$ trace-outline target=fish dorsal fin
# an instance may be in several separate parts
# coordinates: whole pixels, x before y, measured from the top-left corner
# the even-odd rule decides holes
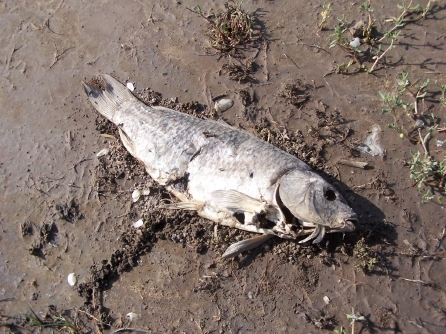
[[[211,193],[211,198],[215,205],[226,209],[234,212],[238,212],[245,213],[243,212],[259,213],[265,209],[265,203],[253,198],[238,191],[234,190],[216,190]]]
[[[225,252],[222,256],[224,258],[232,258],[236,256],[245,251],[247,251],[253,249],[257,247],[268,240],[274,236],[273,234],[266,234],[258,236],[257,236],[253,238],[240,241],[231,245],[227,248]]]

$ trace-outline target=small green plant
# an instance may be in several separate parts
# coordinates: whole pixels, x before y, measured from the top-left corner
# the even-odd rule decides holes
[[[423,203],[426,203],[435,198],[434,190],[436,189],[440,192],[445,193],[446,191],[445,183],[446,177],[446,157],[441,161],[437,161],[427,154],[422,155],[418,150],[416,153],[411,152],[412,158],[409,163],[410,173],[410,178],[415,181],[419,190]],[[441,202],[441,197],[439,197],[439,201]]]
[[[378,261],[376,252],[372,248],[366,244],[366,240],[363,236],[355,245],[353,251],[353,255],[355,259],[354,265],[357,270],[368,271],[372,271],[377,263]]]
[[[397,131],[402,139],[405,135],[401,124],[401,116],[406,115],[411,120],[419,116],[423,116],[423,113],[419,113],[418,106],[419,100],[423,100],[427,93],[425,90],[429,83],[429,78],[421,84],[415,84],[411,85],[409,79],[409,74],[403,71],[397,79],[397,93],[382,92],[378,92],[385,108],[381,109],[383,113],[391,113],[393,117],[393,122],[387,126],[390,128]],[[406,95],[412,96],[412,104],[402,98]],[[417,131],[417,128],[412,129]],[[400,114],[402,110],[403,114]]]
[[[350,323],[352,329],[351,333],[354,334],[355,332],[355,323],[358,321],[364,321],[366,320],[364,316],[357,314],[355,314],[354,309],[352,306],[352,313],[350,314],[346,314],[347,318],[352,321]]]
[[[437,199],[440,204],[442,201],[442,197],[446,191],[445,185],[446,181],[446,158],[443,153],[443,160],[435,158],[430,155],[428,147],[429,141],[434,137],[434,133],[446,131],[446,128],[439,128],[437,118],[432,114],[429,116],[420,111],[417,104],[424,99],[428,93],[426,89],[430,83],[429,79],[418,83],[419,79],[413,84],[410,83],[408,72],[403,72],[398,76],[397,83],[397,93],[392,93],[379,91],[379,95],[385,106],[382,110],[383,113],[391,113],[394,121],[387,126],[391,129],[396,130],[401,138],[407,137],[413,142],[418,142],[422,145],[424,152],[423,156],[419,151],[415,152],[411,152],[411,159],[408,163],[410,171],[410,178],[414,181],[418,188],[423,203],[427,203],[435,198],[437,192],[441,195]],[[415,124],[410,130],[406,132],[401,124],[404,122],[403,115],[407,116],[406,120],[412,121],[416,120]],[[446,92],[446,85],[439,85],[441,92],[440,103],[444,105]],[[412,102],[405,101],[403,97],[408,95],[412,98]],[[431,124],[426,126],[425,122]],[[438,147],[442,146],[441,141]]]
[[[342,64],[338,64],[334,65],[333,70],[332,68],[332,73],[341,74],[339,73],[344,74],[348,73],[348,70],[353,63],[353,60],[350,60],[347,64],[343,63]]]
[[[375,70],[376,66],[383,60],[387,53],[395,47],[402,28],[408,23],[417,21],[425,18],[430,8],[433,1],[429,1],[425,8],[419,5],[412,6],[412,1],[407,5],[403,3],[397,6],[402,12],[398,17],[394,17],[385,21],[392,22],[393,26],[380,38],[376,37],[375,28],[375,21],[372,15],[374,11],[371,5],[371,1],[368,0],[360,4],[360,10],[366,12],[368,17],[367,22],[359,21],[354,26],[349,28],[350,22],[345,15],[338,17],[338,24],[334,28],[334,33],[330,36],[330,40],[329,44],[330,48],[338,47],[348,54],[358,66],[356,73],[361,71],[371,73]],[[345,71],[341,71],[337,68],[334,68],[331,73],[346,73]],[[361,50],[361,45],[367,45],[367,50]],[[364,65],[367,62],[373,62],[371,67]],[[388,47],[383,47],[384,42]],[[354,40],[349,40],[352,36]],[[412,18],[414,14],[416,17]]]
[[[321,20],[319,24],[318,25],[318,29],[322,31],[326,22],[329,17],[329,13],[331,12],[332,8],[330,3],[324,3],[323,5],[323,9],[320,15],[321,15]]]
[[[418,4],[419,5],[412,6],[412,0],[407,5],[403,2],[402,4],[397,4],[398,9],[402,10],[401,14],[397,17],[390,18],[385,20],[387,22],[391,22],[395,25],[386,33],[391,33],[396,30],[403,28],[406,24],[415,22],[425,18],[432,4],[433,0],[430,0],[427,4],[425,8]],[[414,18],[406,18],[414,14],[419,14]],[[384,40],[385,36],[379,40],[379,41]]]
[[[351,334],[354,334],[355,332],[355,323],[358,321],[365,321],[366,319],[365,317],[359,314],[355,314],[354,309],[352,306],[352,313],[350,314],[346,314],[347,319],[350,320],[351,320],[350,325],[352,329]],[[332,332],[343,334],[347,334],[347,330],[342,326],[338,329],[336,329]]]
[[[395,45],[394,45],[396,41],[400,34],[400,31],[396,33],[390,32],[385,34],[383,38],[387,38],[391,41],[389,45],[383,52],[381,44],[378,45],[377,49],[372,52],[374,55],[372,59],[376,60],[375,61],[371,68],[368,71],[368,73],[372,73],[375,67],[378,63],[385,55],[387,52],[394,48]]]
[[[331,73],[340,73],[344,74],[348,73],[348,69],[355,63],[359,65],[358,70],[362,70],[362,64],[358,56],[362,53],[359,47],[360,46],[350,42],[344,37],[344,34],[347,30],[348,20],[345,16],[341,16],[343,17],[338,18],[339,24],[334,27],[334,32],[331,37],[329,48],[339,47],[344,51],[351,57],[350,61],[346,64],[337,65],[332,69]]]
[[[374,23],[372,16],[373,9],[372,9],[370,1],[365,1],[365,2],[361,4],[360,9],[363,11],[367,12],[368,16],[368,21],[366,26],[364,27],[362,35],[363,39],[363,43],[369,44],[373,44],[374,43],[374,39],[372,35],[372,30]]]
[[[408,104],[402,100],[398,94],[394,94],[386,92],[379,91],[379,95],[385,106],[382,110],[383,113],[391,113],[393,118],[393,122],[387,125],[389,128],[397,131],[402,139],[404,137],[403,126],[399,124],[399,120],[400,116],[398,113],[401,107],[407,115],[407,110]]]
[[[204,15],[200,6],[196,5],[193,9],[187,8],[187,9],[199,15],[209,23],[208,31],[206,33],[212,47],[222,52],[227,52],[234,51],[239,46],[249,44],[258,39],[260,37],[255,34],[254,24],[255,20],[253,16],[245,12],[242,8],[242,3],[236,4],[234,1],[225,3],[225,11],[217,14],[212,14],[208,16]]]
[[[338,329],[334,329],[333,331],[334,333],[347,334],[347,333],[346,329],[342,326]]]
[[[440,84],[437,82],[434,83],[440,88],[441,96],[439,100],[443,107],[446,107],[446,84]]]
[[[32,327],[36,327],[40,329],[49,328],[47,329],[68,330],[71,334],[76,334],[79,332],[76,326],[67,319],[61,315],[55,314],[47,315],[44,319],[40,319],[35,312],[31,309],[32,314],[24,314],[24,318],[28,325]]]

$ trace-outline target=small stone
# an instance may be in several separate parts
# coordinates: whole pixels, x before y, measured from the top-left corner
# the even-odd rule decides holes
[[[234,102],[232,100],[224,98],[217,101],[215,103],[214,107],[217,112],[223,112],[229,109],[233,106]]]

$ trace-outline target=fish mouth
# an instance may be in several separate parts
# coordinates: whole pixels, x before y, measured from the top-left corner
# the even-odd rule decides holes
[[[344,221],[344,226],[341,226],[343,227],[337,229],[333,229],[333,232],[350,232],[354,231],[359,224],[359,220],[355,217]]]

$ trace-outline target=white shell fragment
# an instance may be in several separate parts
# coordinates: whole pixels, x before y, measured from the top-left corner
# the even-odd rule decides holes
[[[138,315],[136,313],[132,312],[131,312],[127,314],[126,313],[126,317],[130,322],[138,319]]]
[[[379,143],[379,135],[381,130],[379,126],[374,124],[371,130],[371,133],[366,139],[363,144],[361,144],[358,148],[359,150],[372,156],[381,156],[383,152],[383,150]]]
[[[143,189],[141,193],[141,194],[145,196],[150,195],[151,192],[150,189]]]
[[[233,106],[234,102],[230,99],[228,99],[224,98],[217,101],[215,103],[214,107],[217,112],[223,112],[229,109]]]
[[[139,220],[133,223],[133,227],[138,228],[144,225],[144,223],[142,219]]]
[[[132,194],[132,198],[133,202],[137,202],[139,199],[141,195],[141,191],[137,189],[133,191]]]
[[[324,302],[328,305],[330,302],[330,300],[328,296],[324,296],[323,298]]]
[[[360,40],[358,37],[356,37],[350,42],[350,46],[354,48],[359,47],[361,45]]]
[[[75,286],[77,282],[77,278],[75,274],[76,273],[70,273],[67,278],[68,284],[71,286]]]
[[[109,153],[109,149],[105,148],[106,149],[103,149],[96,154],[96,155],[98,158],[108,154]]]
[[[128,81],[126,85],[129,90],[133,92],[135,89],[134,85],[132,84],[134,83],[129,82]]]

